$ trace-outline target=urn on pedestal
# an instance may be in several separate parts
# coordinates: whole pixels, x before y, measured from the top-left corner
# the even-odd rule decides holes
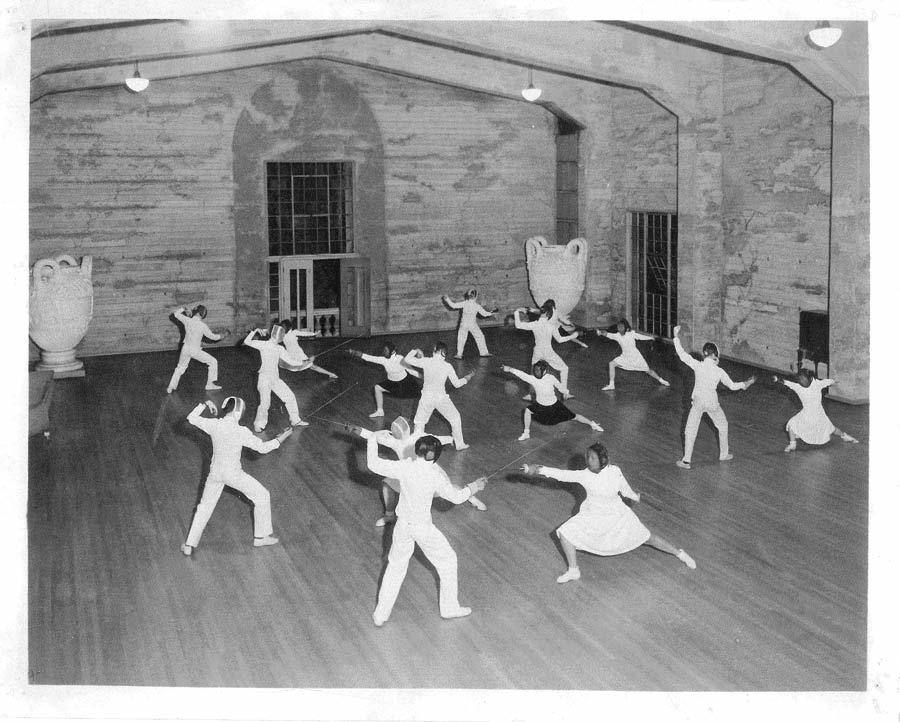
[[[533,297],[538,306],[550,299],[554,299],[558,317],[568,323],[570,313],[577,305],[585,288],[588,254],[588,244],[585,238],[572,239],[567,245],[551,245],[544,237],[536,236],[526,240],[526,258],[529,286]]]
[[[83,363],[75,357],[75,348],[85,335],[93,315],[92,262],[91,256],[84,256],[79,264],[71,255],[60,255],[55,258],[42,259],[33,264],[30,294],[30,315],[29,332],[32,339],[42,352],[42,359],[36,368],[51,370],[56,378],[84,376]]]

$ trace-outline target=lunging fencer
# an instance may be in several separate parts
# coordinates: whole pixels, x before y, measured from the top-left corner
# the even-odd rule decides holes
[[[262,431],[268,423],[268,415],[272,392],[283,401],[288,412],[291,426],[308,426],[307,422],[303,421],[300,416],[296,397],[288,385],[280,378],[279,361],[290,362],[288,350],[280,344],[284,336],[284,327],[275,323],[267,337],[263,337],[267,333],[262,329],[251,330],[245,339],[244,344],[255,348],[259,351],[261,359],[257,385],[259,396],[259,404],[254,422],[254,429],[257,433]],[[257,339],[257,335],[263,336]]]
[[[397,353],[394,344],[387,340],[383,345],[381,356],[370,355],[351,348],[347,353],[368,362],[383,366],[386,372],[386,378],[376,384],[373,389],[376,403],[376,408],[374,412],[369,414],[369,418],[376,418],[384,416],[384,394],[389,394],[398,398],[419,398],[421,394],[421,388],[416,380],[421,374],[404,363],[404,357]]]
[[[414,433],[425,433],[425,427],[436,409],[450,424],[456,451],[470,448],[463,438],[460,414],[446,392],[445,384],[448,380],[456,389],[464,386],[474,375],[474,371],[459,379],[454,369],[445,359],[447,347],[444,342],[437,342],[433,345],[431,357],[424,357],[420,349],[412,349],[404,359],[405,363],[422,369],[424,379],[422,393],[414,418]]]
[[[391,424],[390,430],[382,430],[373,432],[379,445],[392,449],[400,460],[407,459],[415,459],[415,443],[426,434],[422,433],[413,433],[406,418],[399,415]],[[382,485],[382,496],[385,512],[376,522],[376,527],[380,527],[396,522],[396,509],[398,498],[397,493],[386,479]],[[486,511],[486,505],[473,494],[467,501],[473,506],[481,511]],[[435,436],[442,446],[451,444],[453,440],[451,436]]]
[[[654,378],[662,385],[668,387],[669,383],[650,368],[637,346],[637,341],[652,341],[657,338],[652,335],[642,334],[633,330],[627,319],[622,318],[617,324],[617,332],[610,332],[597,329],[595,334],[614,340],[620,347],[621,353],[609,362],[609,383],[601,389],[606,391],[615,389],[616,367],[623,370],[644,372]]]
[[[552,340],[562,343],[575,340],[579,335],[577,331],[564,337],[560,333],[560,324],[553,299],[549,299],[540,307],[541,316],[535,321],[523,321],[520,315],[528,309],[522,308],[516,309],[514,313],[514,324],[517,329],[529,330],[533,333],[535,343],[531,363],[532,367],[537,361],[544,360],[554,369],[560,372],[560,382],[568,390],[568,367],[561,357],[552,349]],[[563,398],[570,398],[572,394],[567,391]]]
[[[260,547],[277,544],[278,540],[273,534],[270,495],[265,486],[241,469],[241,452],[244,446],[263,455],[278,448],[293,430],[289,427],[277,437],[268,441],[263,441],[257,437],[246,427],[239,425],[246,405],[241,398],[231,396],[226,399],[222,406],[221,415],[213,401],[199,404],[188,415],[187,420],[210,436],[212,444],[212,458],[208,475],[185,542],[181,547],[182,554],[191,556],[199,541],[225,486],[234,488],[248,498],[253,505],[254,521],[254,546]],[[207,408],[215,418],[203,417],[202,412]]]
[[[446,295],[442,296],[442,300],[450,309],[461,310],[460,319],[457,335],[457,348],[456,359],[462,359],[465,346],[470,333],[476,343],[480,356],[485,357],[491,356],[487,348],[484,335],[477,322],[478,317],[486,318],[491,317],[499,310],[487,311],[477,301],[477,289],[471,287],[464,295],[463,301],[456,302]]]
[[[191,359],[195,359],[208,366],[205,390],[218,390],[222,387],[217,384],[218,374],[218,364],[216,359],[202,348],[202,342],[204,337],[217,342],[230,333],[226,331],[222,334],[215,333],[207,325],[204,320],[208,314],[205,306],[201,304],[190,310],[182,306],[173,310],[173,316],[183,325],[185,334],[178,361],[167,388],[167,394],[177,389],[180,378],[186,370]]]
[[[457,556],[444,535],[433,523],[431,516],[432,499],[438,496],[458,505],[477,492],[485,488],[486,480],[481,478],[461,488],[454,486],[444,471],[437,463],[441,453],[442,443],[432,435],[425,435],[415,442],[415,458],[393,461],[381,459],[378,455],[378,442],[374,433],[357,427],[357,431],[367,441],[367,465],[372,472],[380,475],[396,486],[399,497],[391,546],[373,617],[374,624],[379,627],[389,619],[417,543],[438,574],[440,582],[439,607],[441,616],[446,619],[468,616],[472,610],[460,605],[458,598],[458,571]]]
[[[603,432],[603,428],[596,422],[580,414],[573,413],[557,398],[557,390],[564,395],[568,393],[568,389],[548,371],[549,365],[546,361],[540,360],[533,365],[533,376],[507,365],[502,366],[503,371],[515,376],[530,385],[534,394],[534,401],[523,411],[523,432],[517,440],[524,441],[529,439],[532,419],[542,425],[554,425],[572,420],[586,425],[596,432]]]
[[[695,381],[691,399],[692,403],[685,427],[685,444],[683,457],[675,464],[681,468],[690,469],[693,450],[702,416],[707,413],[718,431],[719,441],[719,461],[727,461],[734,458],[729,448],[728,422],[719,402],[717,390],[719,382],[732,390],[746,390],[756,381],[755,375],[742,382],[734,382],[723,369],[719,367],[719,349],[715,343],[707,342],[702,347],[703,361],[698,361],[684,351],[679,336],[681,326],[676,326],[673,331],[673,343],[679,359],[694,371]]]
[[[789,444],[784,450],[787,454],[797,449],[797,438],[811,445],[822,445],[828,443],[832,435],[837,435],[846,442],[859,443],[857,439],[835,426],[828,417],[822,405],[822,391],[835,383],[833,379],[816,379],[808,369],[801,369],[798,374],[798,381],[794,382],[784,378],[780,379],[777,375],[772,377],[775,383],[781,382],[798,396],[802,405],[802,410],[790,418],[785,427],[789,437]]]
[[[606,448],[599,442],[588,447],[586,454],[587,468],[582,470],[567,470],[532,464],[523,465],[523,473],[541,475],[564,482],[580,484],[586,490],[586,497],[577,513],[556,530],[568,565],[568,570],[556,579],[559,584],[580,579],[581,575],[575,551],[580,550],[603,556],[610,556],[625,553],[645,544],[676,557],[692,570],[697,566],[692,557],[666,540],[650,531],[624,502],[621,496],[639,502],[641,496],[631,488],[618,466],[610,465]]]
[[[333,379],[339,378],[336,374],[313,363],[316,356],[309,357],[300,346],[298,341],[299,337],[309,338],[317,336],[316,331],[300,330],[295,327],[291,320],[286,319],[279,322],[285,331],[282,343],[288,352],[290,361],[279,360],[280,367],[290,371],[299,371],[309,369]]]

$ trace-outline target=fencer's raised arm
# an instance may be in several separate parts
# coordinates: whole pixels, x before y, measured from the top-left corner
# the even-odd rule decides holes
[[[371,434],[366,438],[367,446],[367,467],[374,473],[386,477],[395,477],[399,470],[404,469],[404,463],[397,461],[393,461],[382,459],[378,456],[378,441],[375,434]]]
[[[682,345],[676,329],[676,333],[673,337],[673,344],[678,358],[684,363],[693,369],[696,369],[701,363],[687,353]]]
[[[254,338],[258,330],[259,329],[251,329],[247,336],[243,342],[246,345],[258,348],[262,347],[262,342]]]
[[[214,420],[202,416],[203,410],[207,408],[207,403],[200,403],[188,414],[187,418],[188,422],[204,431],[208,433],[209,429]]]
[[[420,368],[424,366],[422,359],[416,355],[422,352],[418,349],[412,349],[404,356],[403,361],[404,363]]]
[[[529,330],[535,327],[537,322],[533,321],[532,322],[522,321],[520,314],[523,309],[516,309],[513,314],[514,318],[514,324],[515,328],[522,330]]]
[[[445,295],[441,298],[449,308],[456,310],[462,308],[463,304],[462,302],[456,302],[452,300],[449,296]]]

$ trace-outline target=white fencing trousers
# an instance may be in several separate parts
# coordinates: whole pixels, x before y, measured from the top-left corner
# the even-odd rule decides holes
[[[560,373],[560,382],[564,388],[568,388],[567,380],[568,378],[568,367],[560,356],[553,349],[540,349],[536,346],[534,349],[531,363],[532,367],[539,360],[544,360],[554,369]]]
[[[484,335],[480,328],[475,324],[470,326],[461,323],[458,330],[457,337],[457,356],[462,356],[468,335],[471,334],[475,341],[480,355],[487,355],[488,351]]]
[[[729,453],[728,430],[728,423],[723,410],[718,404],[714,406],[695,403],[691,407],[685,427],[685,447],[684,460],[689,461],[691,460],[696,437],[703,414],[707,413],[718,431],[719,439],[719,448],[720,457],[724,457]]]
[[[186,544],[196,548],[223,490],[226,485],[239,491],[247,497],[254,505],[254,535],[261,538],[273,533],[269,491],[258,481],[242,470],[230,473],[212,472],[208,476],[187,537]]]
[[[414,427],[414,433],[425,432],[425,427],[436,409],[450,424],[454,443],[458,447],[464,443],[461,425],[461,418],[458,410],[445,392],[440,397],[436,398],[426,395],[421,396],[413,421]]]
[[[409,561],[417,544],[436,570],[440,580],[439,603],[441,615],[447,615],[459,609],[458,594],[458,574],[457,557],[443,533],[430,523],[414,525],[398,520],[394,527],[392,543],[388,556],[388,564],[382,580],[376,608],[373,616],[377,619],[388,620],[407,571]]]
[[[301,419],[300,418],[296,397],[288,385],[280,378],[272,380],[264,376],[259,376],[257,387],[260,399],[254,423],[255,428],[264,427],[268,424],[268,415],[272,392],[285,403],[292,425]]]
[[[189,363],[192,358],[197,360],[207,365],[208,369],[207,385],[214,383],[218,377],[218,366],[217,361],[212,355],[200,348],[193,349],[186,346],[182,346],[179,357],[178,363],[174,371],[169,384],[170,388],[176,388],[182,375],[188,367]]]

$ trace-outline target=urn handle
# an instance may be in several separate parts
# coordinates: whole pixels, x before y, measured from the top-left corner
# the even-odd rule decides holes
[[[45,282],[58,269],[59,265],[57,261],[49,258],[47,258],[36,261],[33,267],[33,278],[35,283]],[[47,275],[47,279],[43,278],[42,271],[46,268],[50,268],[53,273]]]
[[[575,256],[578,262],[580,267],[584,267],[587,257],[588,244],[585,238],[580,237],[575,239],[570,240],[566,247],[567,254]]]
[[[76,268],[79,264],[73,256],[66,254],[62,254],[57,256],[56,260],[58,264],[64,263],[68,265]]]
[[[547,240],[541,236],[536,236],[526,240],[526,258],[529,263],[535,258],[541,254],[548,245]]]

